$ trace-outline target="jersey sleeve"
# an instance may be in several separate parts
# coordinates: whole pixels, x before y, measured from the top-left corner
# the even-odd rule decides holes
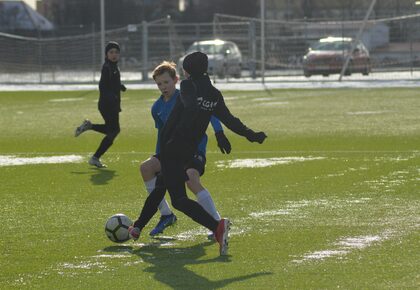
[[[218,132],[223,131],[222,125],[221,124],[219,120],[220,119],[218,119],[212,115],[210,121],[213,128],[215,132]]]
[[[156,145],[155,152],[157,155],[160,151],[160,132],[163,125],[162,125],[158,115],[158,102],[155,102],[152,107],[151,109],[151,113],[155,123],[155,127],[157,130],[157,140]]]
[[[225,103],[222,95],[220,94],[219,102],[218,103],[214,112],[214,115],[228,128],[235,133],[242,136],[246,136],[250,129],[243,124],[240,119],[232,115]]]
[[[196,104],[197,92],[195,84],[190,80],[183,80],[180,85],[181,90],[180,91],[180,100],[182,104],[184,113],[182,115],[177,126],[176,130],[179,135],[183,135],[183,133],[191,131],[191,125],[198,110],[198,108]]]
[[[158,107],[157,109],[158,105],[156,101],[152,106],[151,111],[151,113],[155,123],[155,128],[159,129],[161,126],[160,121],[158,115]]]
[[[99,86],[100,94],[105,97],[110,98],[115,96],[115,95],[111,88],[111,71],[109,65],[106,65],[106,64],[102,66],[100,81],[99,82]]]

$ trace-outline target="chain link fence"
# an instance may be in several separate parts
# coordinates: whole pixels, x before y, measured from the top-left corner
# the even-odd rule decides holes
[[[321,39],[330,36],[341,38],[355,38],[363,21],[309,21],[305,19],[290,21],[279,21],[269,20],[265,22],[265,59],[261,61],[261,21],[256,19],[217,14],[212,23],[175,23],[168,18],[148,23],[144,22],[106,31],[106,40],[115,40],[121,44],[121,57],[120,64],[123,80],[137,82],[150,80],[150,74],[154,67],[164,60],[173,60],[176,64],[193,42],[203,40],[220,39],[236,43],[242,55],[241,62],[242,75],[240,81],[258,81],[262,74],[261,65],[265,61],[264,77],[267,81],[296,80],[304,81],[308,79],[304,75],[304,57],[308,50]],[[54,35],[29,37],[0,33],[0,83],[94,83],[98,81],[100,69],[103,61],[100,34],[94,26],[74,29],[64,28],[58,29]],[[361,36],[361,40],[369,52],[370,73],[368,77],[357,73],[345,77],[344,80],[356,77],[365,80],[382,78],[389,79],[410,79],[419,77],[420,53],[420,14],[392,18],[368,20]],[[339,78],[331,74],[330,78],[312,76],[309,80],[326,80]],[[228,81],[238,81],[226,74],[214,76],[228,78]],[[222,62],[228,58],[224,54]]]

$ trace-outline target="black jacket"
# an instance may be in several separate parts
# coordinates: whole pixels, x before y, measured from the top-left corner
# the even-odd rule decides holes
[[[216,117],[228,128],[237,134],[245,136],[252,131],[243,124],[238,118],[234,117],[226,106],[221,92],[214,87],[206,74],[197,78],[192,78],[182,81],[180,85],[180,95],[167,121],[161,131],[161,150],[162,154],[168,153],[192,155],[205,133],[212,115]]]
[[[103,111],[114,112],[121,112],[121,101],[120,92],[122,88],[120,77],[120,72],[117,63],[114,63],[106,59],[102,67],[101,76],[99,84],[99,88],[100,94],[98,105],[99,110]]]

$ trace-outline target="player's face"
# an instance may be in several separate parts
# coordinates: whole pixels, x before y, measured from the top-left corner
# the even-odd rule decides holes
[[[176,84],[178,80],[178,77],[172,78],[169,74],[168,72],[164,72],[164,73],[155,77],[155,81],[160,91],[164,97],[165,98],[170,98],[174,93],[176,89]]]
[[[120,55],[120,51],[118,49],[114,48],[113,48],[108,51],[106,57],[107,55],[108,60],[112,61],[113,62],[118,62],[119,60]]]

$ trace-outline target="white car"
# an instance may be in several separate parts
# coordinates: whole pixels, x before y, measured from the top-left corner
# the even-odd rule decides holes
[[[199,51],[207,54],[209,63],[208,66],[208,73],[211,75],[216,74],[218,77],[223,78],[226,76],[232,76],[237,78],[241,77],[242,65],[242,55],[238,47],[234,42],[216,39],[212,40],[198,41],[193,43],[188,49],[185,55],[179,59],[178,68],[182,70],[182,63],[186,55],[196,51]]]

